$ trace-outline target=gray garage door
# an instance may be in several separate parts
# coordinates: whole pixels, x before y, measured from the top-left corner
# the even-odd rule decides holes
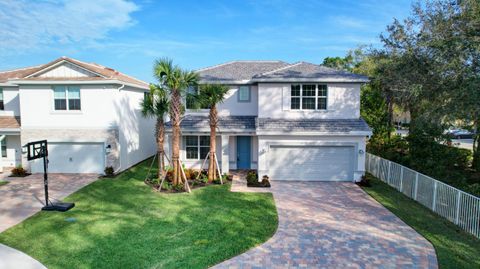
[[[103,173],[105,158],[103,143],[48,143],[49,157],[49,172],[54,173]],[[42,159],[36,159],[32,165],[32,172],[37,173],[43,172],[43,163]]]
[[[353,181],[353,171],[354,147],[348,146],[271,146],[269,153],[269,169],[271,180],[288,180],[311,181]]]

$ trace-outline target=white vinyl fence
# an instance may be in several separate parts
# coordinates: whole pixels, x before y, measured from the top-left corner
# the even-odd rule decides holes
[[[409,197],[413,199],[454,223],[466,231],[480,239],[480,198],[474,196],[427,176],[396,163],[372,154],[366,153],[366,170],[373,175]]]

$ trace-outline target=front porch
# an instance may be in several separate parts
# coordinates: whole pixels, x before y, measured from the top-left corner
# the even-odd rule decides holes
[[[20,133],[20,118],[12,116],[0,116],[0,173],[9,172],[13,168],[21,164],[22,155]]]

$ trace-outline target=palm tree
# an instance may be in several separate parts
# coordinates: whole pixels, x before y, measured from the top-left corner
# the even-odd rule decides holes
[[[166,90],[158,85],[150,84],[150,92],[145,97],[141,103],[141,111],[144,117],[152,117],[156,118],[155,132],[157,147],[158,165],[158,169],[157,178],[163,177],[165,164],[164,159],[164,152],[165,129],[164,120],[169,108],[169,103],[168,96]]]
[[[216,148],[216,130],[218,126],[218,115],[217,104],[223,102],[229,89],[226,85],[213,84],[206,84],[200,86],[198,94],[198,99],[200,104],[204,107],[209,107],[210,140],[210,147],[208,175],[208,180],[213,181],[216,177],[217,166],[216,155],[215,156]],[[218,175],[219,177],[222,175]]]
[[[171,159],[173,166],[173,185],[175,186],[180,184],[180,175],[182,167],[181,168],[179,160],[180,142],[180,127],[181,117],[185,111],[182,102],[182,96],[188,87],[197,85],[198,79],[198,75],[194,72],[181,69],[179,66],[173,64],[173,62],[169,59],[164,58],[156,61],[154,65],[154,74],[160,83],[161,87],[166,89],[169,93],[170,97],[169,112],[172,125],[172,159]]]

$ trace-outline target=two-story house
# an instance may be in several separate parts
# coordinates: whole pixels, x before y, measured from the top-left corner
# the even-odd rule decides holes
[[[123,170],[155,154],[154,124],[153,120],[143,118],[140,111],[140,103],[149,88],[147,83],[121,73],[113,69],[93,63],[88,63],[65,57],[63,57],[43,65],[0,72],[0,123],[1,167],[13,167],[21,164],[33,172],[43,172],[43,167],[40,159],[31,163],[27,162],[22,154],[22,146],[31,141],[47,139],[49,152],[49,173],[103,173],[105,166],[111,166],[117,171]]]
[[[220,116],[217,143],[217,154],[222,172],[234,169],[258,169],[259,175],[268,175],[273,180],[359,181],[365,170],[365,148],[366,138],[371,135],[371,130],[360,116],[360,86],[368,81],[367,77],[304,62],[291,64],[280,61],[235,61],[198,70],[202,83],[217,83],[227,85],[231,88],[224,102],[218,106]],[[209,136],[208,109],[192,110],[186,101],[187,110],[181,124],[182,133],[181,158],[187,167],[199,168],[209,149]],[[171,139],[167,139],[170,146]]]

